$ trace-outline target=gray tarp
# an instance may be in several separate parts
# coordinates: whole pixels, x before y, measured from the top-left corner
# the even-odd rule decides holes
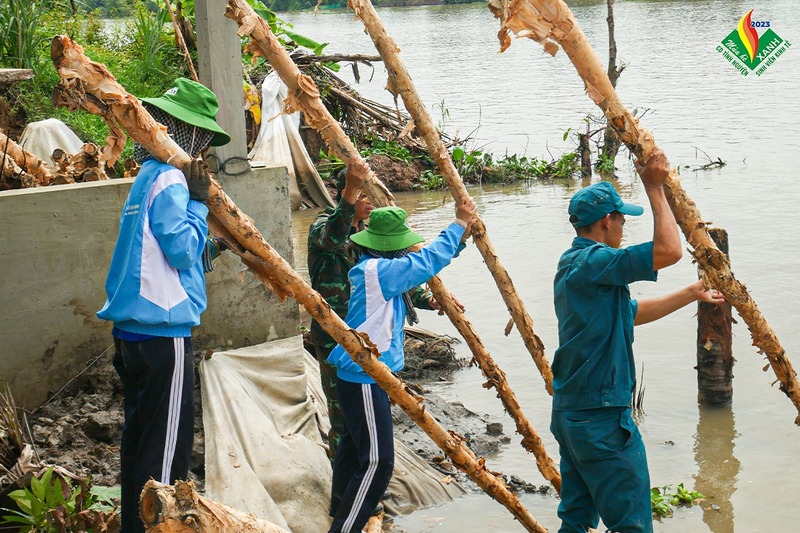
[[[327,431],[327,413],[316,360],[303,349],[301,336],[297,336],[250,347],[215,353],[201,364],[203,419],[205,429],[206,495],[212,499],[261,517],[297,533],[326,531],[329,525],[328,510],[331,476],[331,468],[319,431]],[[396,440],[395,472],[389,490],[393,497],[386,503],[389,511],[404,512],[441,503],[464,493],[463,489],[455,483],[440,483],[444,477]]]

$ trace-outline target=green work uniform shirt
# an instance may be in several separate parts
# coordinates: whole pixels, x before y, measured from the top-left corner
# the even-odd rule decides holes
[[[554,282],[554,303],[558,322],[559,346],[555,353],[552,368],[554,376],[553,410],[574,410],[629,406],[635,382],[635,370],[632,346],[634,338],[634,320],[637,310],[637,300],[631,300],[628,284],[637,281],[655,281],[658,275],[653,269],[653,242],[616,249],[583,237],[575,237],[571,247],[561,256]]]

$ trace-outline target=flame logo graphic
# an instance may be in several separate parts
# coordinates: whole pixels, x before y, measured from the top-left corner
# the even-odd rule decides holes
[[[754,10],[752,9],[742,17],[738,24],[738,34],[748,53],[751,61],[753,61],[758,50],[758,46],[759,36],[755,28],[751,27],[751,15]]]

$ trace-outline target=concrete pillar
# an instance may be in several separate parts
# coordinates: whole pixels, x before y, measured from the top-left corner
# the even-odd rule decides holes
[[[195,0],[197,46],[198,50],[198,69],[201,82],[215,92],[220,104],[218,122],[231,137],[231,142],[224,146],[214,148],[210,151],[222,162],[233,156],[247,157],[245,122],[243,104],[242,63],[240,39],[236,33],[239,25],[224,16],[227,3],[225,0]],[[242,164],[231,163],[230,173],[233,167],[243,168]]]

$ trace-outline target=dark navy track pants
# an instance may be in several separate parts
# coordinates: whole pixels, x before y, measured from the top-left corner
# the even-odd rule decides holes
[[[157,337],[145,341],[133,342],[114,338],[116,351],[113,363],[122,381],[124,394],[124,421],[121,444],[121,514],[122,522],[121,533],[144,533],[144,527],[139,515],[139,496],[146,482],[151,478],[162,483],[172,484],[177,480],[187,478],[193,442],[194,406],[194,372],[190,338],[175,338]]]
[[[334,460],[331,505],[330,514],[334,520],[328,533],[360,533],[381,499],[389,483],[394,467],[394,455],[392,421],[389,398],[377,384],[363,384],[348,382],[337,378],[337,392],[344,420],[343,430]]]

